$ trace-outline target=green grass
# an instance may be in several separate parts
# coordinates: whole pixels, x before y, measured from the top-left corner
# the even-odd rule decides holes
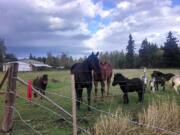
[[[155,101],[163,100],[168,98],[175,98],[176,102],[180,105],[180,95],[176,95],[175,91],[171,87],[170,89],[167,82],[166,85],[166,90],[162,92],[162,88],[160,87],[158,92],[151,94],[149,90],[149,86],[145,94],[143,103],[137,103],[138,98],[137,93],[129,93],[129,99],[130,101],[128,105],[124,105],[122,98],[122,93],[119,86],[114,87],[110,86],[110,93],[118,96],[109,97],[105,97],[104,102],[101,102],[100,97],[96,103],[93,102],[94,94],[94,87],[92,91],[92,96],[91,105],[99,109],[106,111],[115,112],[117,108],[121,108],[124,113],[128,112],[132,115],[134,120],[138,119],[137,118],[137,114],[143,110],[143,108],[147,108],[150,103],[154,100]],[[72,135],[72,125],[62,120],[57,116],[50,112],[36,105],[32,105],[30,106],[28,102],[21,98],[17,97],[15,106],[22,116],[23,119],[35,129],[39,131],[42,135]],[[48,74],[49,80],[47,88],[47,92],[52,92],[69,97],[71,97],[71,80],[69,71],[50,71],[48,72],[32,72],[18,73],[18,77],[19,76],[26,81],[31,80],[37,76],[44,74]],[[91,128],[95,125],[94,124],[98,119],[101,113],[94,110],[90,112],[87,111],[87,106],[82,104],[81,105],[81,110],[77,112],[78,126],[86,129]],[[36,133],[23,123],[20,119],[17,113],[15,113],[14,120],[14,127],[12,131],[11,130],[11,135],[31,135]],[[72,101],[68,99],[54,95],[46,93],[46,95],[52,99],[58,104],[71,113],[72,107]],[[130,78],[136,77],[140,77],[143,73],[143,69],[125,69],[121,70],[114,70],[113,73],[121,72],[121,73]],[[49,108],[65,117],[67,119],[71,120],[65,115],[61,112],[57,110],[50,104],[44,100],[42,100],[38,97],[37,99],[33,98],[33,101],[41,104]],[[20,95],[26,98],[26,94],[27,88],[21,84],[17,82],[17,95]],[[3,107],[5,99],[3,95],[0,95],[0,120],[2,123],[3,113]],[[162,69],[161,71],[165,73],[170,72],[176,74],[180,74],[180,69]],[[87,103],[87,98],[86,100],[87,94],[85,89],[83,95],[83,101]],[[148,70],[146,74],[150,81],[150,75],[154,69],[152,70]],[[50,80],[53,78],[59,81],[59,83],[54,83]],[[4,85],[1,91],[6,91],[6,85]],[[0,81],[4,74],[5,73],[0,73]],[[100,86],[99,84],[98,95],[100,96]],[[5,135],[1,130],[0,134]]]

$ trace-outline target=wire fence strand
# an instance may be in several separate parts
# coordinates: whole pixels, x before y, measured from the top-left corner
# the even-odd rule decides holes
[[[60,117],[68,123],[72,125],[73,127],[73,122],[72,122],[69,120],[68,120],[64,117],[58,113],[53,111],[53,110],[41,104],[31,101],[30,102],[32,103],[39,106],[44,109],[54,114],[55,115]],[[90,135],[90,133],[85,129],[77,125],[77,128],[86,133]],[[17,96],[29,102],[30,101],[25,98],[17,94],[16,93]]]
[[[15,110],[19,117],[22,122],[30,128],[36,133],[40,135],[43,135],[41,133],[34,128],[23,119],[19,111],[15,108]]]
[[[119,118],[123,120],[127,121],[133,124],[138,126],[142,126],[154,129],[159,130],[163,132],[169,133],[175,135],[180,135],[180,134],[173,131],[171,131],[158,127],[144,123],[140,123],[126,118],[118,117]],[[107,112],[103,110],[97,108],[89,105],[83,102],[76,99],[71,98],[73,97],[68,97],[63,95],[55,94],[65,98],[72,99],[72,100],[77,101],[85,105],[86,105],[92,109],[99,112],[109,115],[115,117],[117,117],[117,115],[116,115],[111,112]]]

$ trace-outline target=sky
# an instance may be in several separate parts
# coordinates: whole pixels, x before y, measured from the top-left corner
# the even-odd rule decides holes
[[[51,52],[54,56],[61,55],[63,52],[75,58],[82,57],[91,53],[92,51],[97,52],[97,51],[104,52],[109,51],[122,50],[126,51],[126,48],[129,34],[132,34],[133,38],[135,41],[135,48],[139,49],[142,41],[146,38],[151,42],[156,43],[160,46],[164,44],[168,32],[172,31],[174,35],[180,40],[180,0],[0,0],[0,38],[4,40],[7,48],[7,52],[16,54],[15,55],[19,58],[29,57],[30,52],[34,56],[46,56],[47,52]]]

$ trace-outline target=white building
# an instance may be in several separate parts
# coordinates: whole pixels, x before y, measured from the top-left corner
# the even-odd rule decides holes
[[[19,64],[18,71],[32,71],[32,67],[31,69],[30,64],[25,63],[20,61],[15,61],[11,62],[5,63],[3,65],[3,71],[7,71],[8,67],[8,66],[10,63],[14,63],[15,62]]]
[[[5,63],[3,65],[3,71],[7,71],[8,67],[8,66],[10,63],[14,63],[15,62],[19,64],[18,72],[19,70],[19,72],[24,71],[36,71],[41,69],[42,70],[49,69],[53,67],[51,66],[38,61],[28,59],[24,59],[22,60],[16,61]]]

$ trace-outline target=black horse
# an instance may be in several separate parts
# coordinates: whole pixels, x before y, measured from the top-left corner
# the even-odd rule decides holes
[[[165,82],[170,80],[172,76],[173,78],[174,74],[170,73],[168,73],[166,74],[159,71],[153,71],[153,74],[152,72],[151,77],[155,79],[155,84],[156,88],[154,89],[158,90],[158,85],[160,84],[163,88],[164,91],[165,89]]]
[[[79,63],[74,64],[71,68],[71,74],[74,74],[75,78],[75,86],[77,99],[76,103],[77,103],[78,110],[80,110],[80,101],[82,101],[82,96],[83,88],[87,88],[88,101],[88,105],[90,105],[92,85],[92,70],[93,70],[97,73],[98,73],[100,77],[101,74],[99,64],[98,53],[95,55],[93,52],[88,58],[83,61],[85,62]],[[91,110],[89,106],[88,107],[89,112]]]
[[[112,85],[114,86],[118,84],[120,85],[120,87],[122,90],[124,94],[123,96],[124,102],[124,104],[128,104],[129,102],[128,96],[128,92],[132,92],[137,91],[138,93],[138,97],[139,97],[138,101],[141,102],[143,101],[144,88],[144,84],[142,80],[138,78],[129,79],[123,76],[122,74],[118,73],[114,75],[114,79]]]

